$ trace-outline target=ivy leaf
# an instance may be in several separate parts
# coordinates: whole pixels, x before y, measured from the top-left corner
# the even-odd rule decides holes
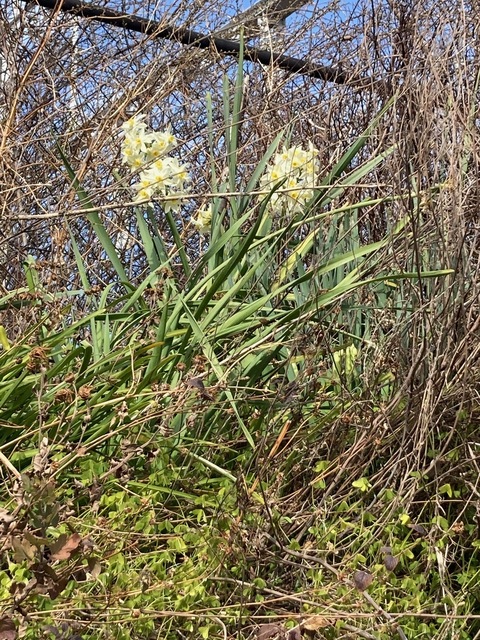
[[[363,477],[359,479],[352,482],[352,486],[359,489],[360,491],[365,492],[369,491],[372,487],[367,477]]]

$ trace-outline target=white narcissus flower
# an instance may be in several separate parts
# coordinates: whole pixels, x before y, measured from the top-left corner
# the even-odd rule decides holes
[[[260,181],[261,188],[271,189],[280,182],[285,181],[283,185],[272,195],[269,204],[270,211],[281,210],[290,213],[300,212],[305,203],[313,197],[313,189],[318,169],[318,163],[316,159],[319,151],[309,142],[307,151],[298,146],[293,146],[289,148],[283,147],[282,151],[276,154],[271,165],[267,167]]]
[[[148,160],[152,160],[161,156],[167,153],[176,146],[176,138],[169,130],[162,132],[154,132],[149,135],[148,141],[149,145],[146,153]]]
[[[212,213],[212,205],[208,205],[200,209],[197,213],[196,218],[191,217],[191,222],[202,235],[209,233],[211,229]]]
[[[181,203],[181,197],[177,197],[179,198],[172,199],[168,199],[163,203],[163,207],[166,213],[170,211],[176,212],[179,210]],[[180,196],[183,194],[177,194]]]
[[[129,165],[133,171],[134,171],[144,165],[144,156],[135,149],[130,147],[124,146],[122,149],[122,162]]]
[[[169,175],[167,183],[170,186],[177,188],[183,189],[184,183],[189,180],[188,167],[180,164],[177,158],[171,157],[165,158],[165,163],[167,164],[168,168]]]
[[[141,129],[145,130],[147,125],[142,121],[146,118],[146,114],[138,114],[130,118],[130,119],[123,123],[121,127],[126,135],[134,132]]]
[[[154,194],[154,188],[149,186],[145,186],[147,187],[140,187],[137,192],[137,194],[133,201],[137,203],[138,202],[149,202],[152,198]]]
[[[168,164],[162,159],[158,159],[149,167],[141,172],[139,177],[140,179],[140,184],[145,185],[147,184],[152,186],[156,185],[159,188],[165,184],[170,175]]]
[[[133,132],[125,133],[125,139],[123,145],[126,148],[128,148],[138,153],[146,154],[149,143],[149,135],[142,129],[141,131],[140,129]]]

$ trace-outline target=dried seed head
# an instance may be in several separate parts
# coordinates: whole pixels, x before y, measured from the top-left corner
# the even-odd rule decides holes
[[[369,573],[361,570],[356,570],[353,575],[353,580],[355,587],[361,591],[365,591],[369,587],[373,580],[373,576]]]
[[[398,564],[398,558],[389,554],[387,554],[384,559],[384,564],[388,571],[394,571],[394,570]]]

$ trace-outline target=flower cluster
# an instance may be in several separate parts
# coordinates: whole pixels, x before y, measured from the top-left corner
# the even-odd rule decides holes
[[[187,166],[179,162],[177,158],[165,155],[178,144],[175,137],[169,130],[161,132],[148,131],[147,125],[144,121],[146,115],[138,115],[131,118],[122,125],[124,137],[122,148],[122,161],[130,167],[132,171],[140,170],[138,182],[134,184],[134,188],[137,192],[134,202],[150,201],[156,196],[170,196],[174,195],[179,197],[166,200],[164,205],[165,211],[178,210],[182,195],[185,195],[185,184],[190,179]]]
[[[284,147],[281,153],[275,155],[273,163],[268,166],[260,181],[261,187],[270,190],[280,182],[285,181],[280,188],[272,195],[269,205],[271,211],[280,211],[293,214],[301,211],[303,207],[314,195],[314,188],[318,166],[318,150],[309,142],[308,151],[296,146],[288,148]]]

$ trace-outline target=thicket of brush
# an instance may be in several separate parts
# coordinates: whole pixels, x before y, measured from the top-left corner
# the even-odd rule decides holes
[[[0,638],[112,639],[221,638],[480,638],[480,451],[478,255],[478,86],[475,11],[452,9],[449,19],[435,13],[441,9],[417,4],[380,8],[370,23],[345,21],[344,54],[356,63],[354,86],[330,87],[320,98],[310,80],[240,64],[219,69],[222,81],[203,72],[204,54],[180,51],[174,44],[149,62],[152,41],[114,56],[92,39],[99,60],[70,48],[93,33],[66,17],[37,13],[28,41],[33,58],[18,62],[19,81],[7,87],[2,154],[3,251],[0,341],[0,433],[1,509]],[[150,206],[134,204],[128,171],[121,165],[118,126],[137,109],[149,114],[152,126],[170,125],[181,141],[177,157],[191,166],[192,192],[178,214],[164,212],[165,201]],[[286,183],[262,189],[261,178],[279,149],[310,142],[319,150],[319,175],[313,197],[296,213],[271,208]],[[320,29],[324,13],[301,25],[286,49],[294,54],[308,26],[331,52],[336,34]],[[190,218],[209,203],[213,211],[210,234],[199,235]],[[72,91],[61,84],[67,51],[78,85]],[[116,80],[129,76],[121,95],[112,95],[112,64]],[[58,35],[72,28],[78,39],[60,48]],[[177,73],[162,77],[168,57],[176,59]],[[45,86],[43,98],[29,88]]]

